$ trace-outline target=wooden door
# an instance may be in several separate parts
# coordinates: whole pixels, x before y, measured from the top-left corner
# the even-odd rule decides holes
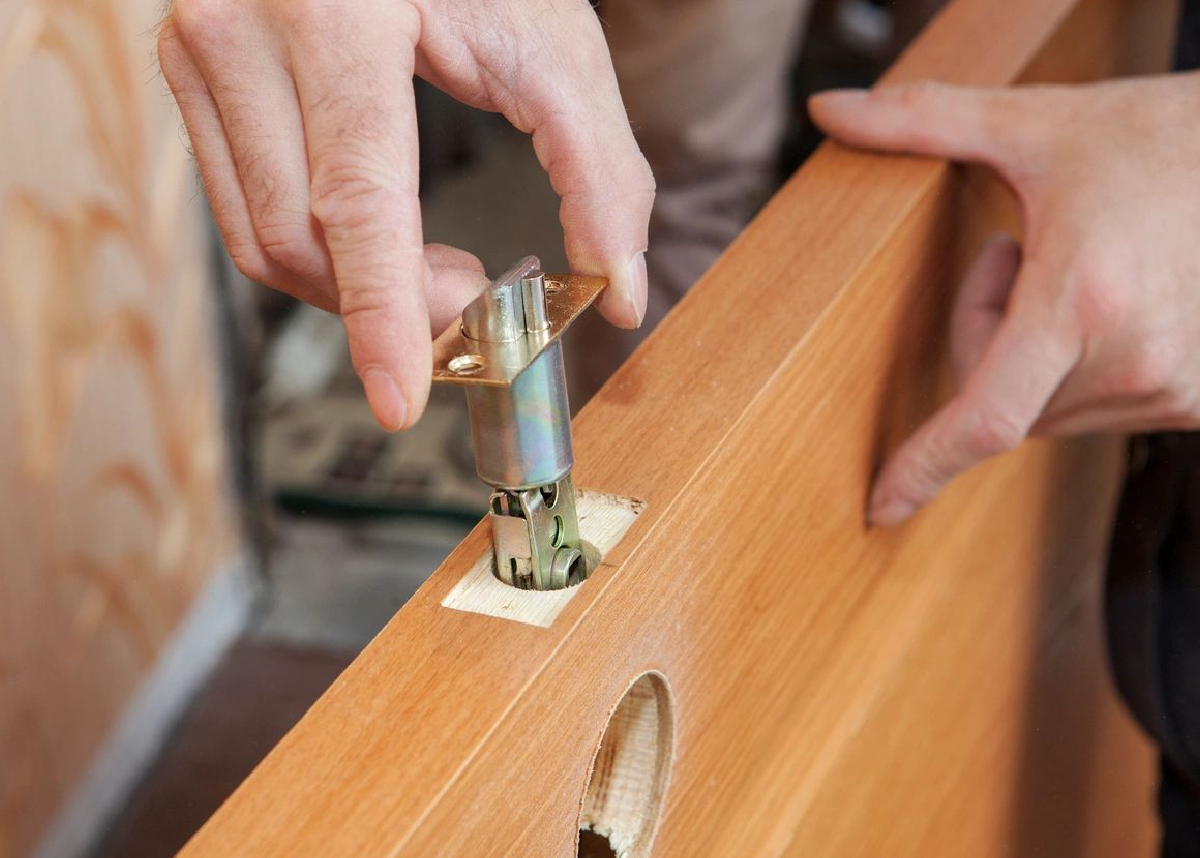
[[[884,449],[931,410],[947,390],[942,329],[952,283],[985,230],[1013,220],[1012,205],[989,176],[927,160],[870,156],[827,145],[801,169],[679,307],[580,415],[575,426],[584,536],[607,547],[600,572],[577,589],[555,595],[508,591],[487,576],[488,532],[476,529],[181,854],[189,858],[572,855],[581,827],[606,838],[617,854],[668,856],[1146,855],[1153,841],[1151,752],[1115,698],[1106,669],[1100,624],[1101,573],[1121,465],[1119,438],[1031,443],[965,475],[908,526],[872,532],[863,525],[867,486]],[[932,78],[986,86],[1028,81],[1077,81],[1164,67],[1172,22],[1170,4],[1126,0],[957,0],[887,75],[890,82]]]

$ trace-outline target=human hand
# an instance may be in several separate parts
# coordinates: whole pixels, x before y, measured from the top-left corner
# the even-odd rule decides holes
[[[606,276],[610,284],[597,306],[610,322],[627,328],[639,325],[647,303],[644,252],[655,182],[633,138],[598,20],[585,0],[185,0],[176,0],[159,33],[161,69],[180,106],[218,226],[234,262],[245,275],[329,311],[342,313],[353,362],[378,421],[389,430],[412,425],[425,407],[431,376],[431,333],[439,333],[486,284],[481,263],[463,250],[422,244],[413,74],[419,75],[470,106],[501,112],[515,127],[532,134],[535,151],[559,196],[567,253],[573,271]]]
[[[960,386],[955,396],[889,457],[874,485],[867,514],[874,525],[895,525],[929,501],[957,474],[987,458],[1013,448],[1029,435],[1069,436],[1097,432],[1136,432],[1200,427],[1200,126],[1200,75],[1184,74],[1081,86],[976,90],[931,83],[888,87],[869,92],[830,92],[813,97],[809,106],[814,121],[831,136],[851,146],[982,163],[994,169],[1014,191],[1024,215],[1024,247],[1008,237],[995,237],[982,251],[962,283],[951,319],[951,355]]]

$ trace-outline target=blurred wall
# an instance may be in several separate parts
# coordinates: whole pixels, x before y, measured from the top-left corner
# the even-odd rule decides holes
[[[81,787],[90,777],[101,792],[132,780],[127,768],[144,748],[109,749],[106,769],[96,762],[162,662],[193,605],[237,551],[236,533],[226,487],[203,209],[172,103],[157,75],[152,29],[159,14],[159,0],[3,0],[0,4],[0,858],[30,856],[75,802],[75,822],[100,819],[107,799]],[[143,702],[125,738],[160,734],[171,708]],[[201,627],[193,631],[189,647],[208,647]],[[175,669],[194,661],[176,652]]]

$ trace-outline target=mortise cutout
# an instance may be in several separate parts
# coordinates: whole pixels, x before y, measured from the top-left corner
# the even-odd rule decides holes
[[[670,692],[664,677],[657,673],[646,673],[636,679],[615,708],[607,724],[591,767],[580,816],[577,855],[581,858],[643,858],[648,855],[656,832],[673,758],[673,713]]]
[[[467,612],[484,614],[547,628],[585,583],[561,590],[545,591],[521,590],[501,582],[493,573],[493,556],[490,547],[472,565],[466,574],[451,590],[442,602],[444,607]],[[576,503],[581,538],[596,548],[602,560],[617,545],[645,507],[645,503],[634,499],[588,491],[577,491]]]

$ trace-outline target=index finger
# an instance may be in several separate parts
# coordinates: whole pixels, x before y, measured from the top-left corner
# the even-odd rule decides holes
[[[420,22],[410,5],[377,0],[364,0],[351,4],[294,3],[284,7],[291,39],[291,64],[303,116],[311,182],[311,211],[320,225],[332,259],[340,310],[347,330],[352,360],[379,423],[392,431],[412,424],[419,416],[428,398],[432,359],[425,291],[431,273],[424,257],[418,193],[417,131],[412,76]]]

